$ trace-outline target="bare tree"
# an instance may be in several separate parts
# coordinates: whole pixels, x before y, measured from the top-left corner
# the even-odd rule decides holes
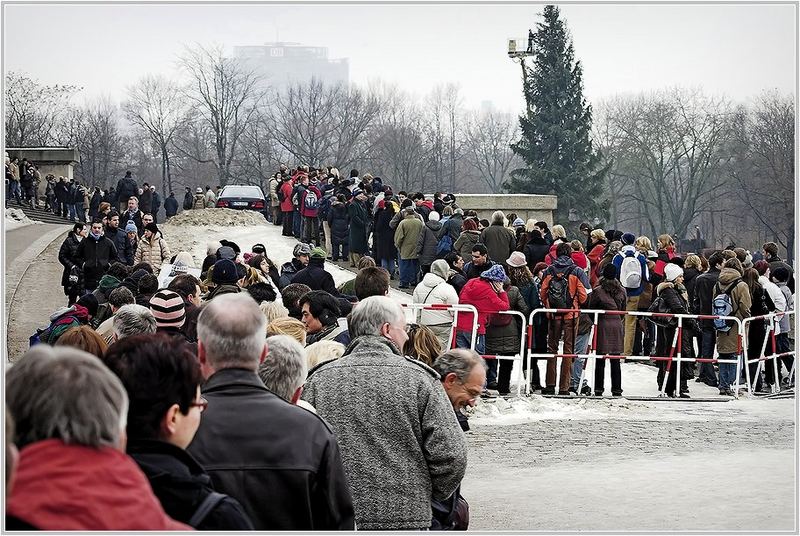
[[[8,72],[5,77],[5,142],[7,146],[44,146],[53,144],[59,136],[59,125],[68,109],[69,102],[73,95],[82,88],[72,85],[44,85],[20,73]]]
[[[119,109],[107,98],[101,98],[85,106],[73,109],[68,120],[69,128],[72,134],[71,143],[80,148],[80,161],[76,169],[76,175],[88,186],[105,186],[126,167],[127,161],[126,146],[128,141],[121,133],[119,127]]]
[[[517,121],[509,114],[504,114],[491,111],[484,113],[473,113],[466,122],[464,146],[468,163],[477,175],[487,186],[491,193],[501,193],[503,183],[507,180],[511,169],[518,165],[517,158],[510,146],[518,137],[518,130]]]
[[[732,117],[729,104],[724,99],[705,96],[698,91],[676,90],[618,100],[609,118],[621,134],[619,149],[615,161],[615,172],[628,180],[631,187],[624,194],[638,205],[652,235],[668,232],[684,237],[689,226],[699,214],[712,207],[725,186],[720,169],[731,156],[727,142],[731,134]]]
[[[793,96],[780,94],[776,92],[766,92],[758,98],[751,109],[741,109],[737,115],[736,132],[736,159],[729,169],[735,182],[737,195],[747,211],[755,218],[760,225],[769,230],[772,239],[787,249],[787,259],[793,259],[794,232],[795,144],[795,113]]]
[[[259,111],[251,119],[242,135],[240,155],[237,161],[237,183],[258,185],[266,192],[270,176],[274,173],[280,163],[280,158],[273,135],[274,129],[270,118],[266,114]]]
[[[185,112],[184,106],[178,86],[173,82],[161,76],[154,76],[148,75],[139,80],[137,84],[128,88],[128,100],[123,104],[123,109],[128,120],[145,132],[158,151],[161,161],[162,195],[165,200],[169,191],[173,191],[171,168],[171,159],[173,140]]]
[[[247,125],[264,97],[264,92],[260,89],[259,78],[252,72],[246,70],[234,59],[224,57],[220,48],[208,48],[198,45],[191,48],[187,47],[180,61],[181,66],[190,74],[191,83],[185,94],[194,105],[197,117],[206,124],[215,139],[213,144],[218,181],[220,185],[226,185],[231,175],[231,166],[236,155],[239,141]]]

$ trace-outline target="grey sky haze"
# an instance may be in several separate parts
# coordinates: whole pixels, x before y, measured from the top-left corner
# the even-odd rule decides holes
[[[45,83],[70,83],[84,86],[86,96],[109,95],[116,101],[124,98],[124,88],[148,72],[176,76],[176,58],[186,43],[221,44],[229,50],[236,45],[256,45],[277,40],[329,47],[330,58],[349,57],[351,81],[364,85],[374,78],[396,83],[402,88],[422,95],[440,83],[459,82],[466,106],[479,106],[483,100],[492,100],[497,108],[517,112],[522,105],[519,66],[506,57],[506,38],[525,36],[538,20],[543,4],[483,5],[405,5],[149,4],[131,5],[3,4],[3,57],[5,70],[24,71]],[[591,101],[622,93],[632,93],[679,85],[698,87],[742,101],[772,87],[789,94],[795,92],[797,61],[796,53],[797,5],[753,4],[568,4],[559,6],[574,39],[575,54],[584,66],[585,96]]]

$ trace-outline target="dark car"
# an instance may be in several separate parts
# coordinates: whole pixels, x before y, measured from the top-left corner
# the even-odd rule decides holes
[[[252,185],[229,185],[224,187],[218,197],[216,208],[224,208],[248,210],[254,210],[266,215],[266,200],[260,187]]]

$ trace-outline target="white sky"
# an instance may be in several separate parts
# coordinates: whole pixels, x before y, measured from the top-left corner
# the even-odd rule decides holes
[[[330,58],[349,57],[351,81],[362,85],[375,78],[397,83],[403,88],[421,95],[440,83],[459,82],[466,105],[476,107],[488,99],[499,109],[517,111],[522,105],[519,66],[506,57],[506,39],[525,36],[539,19],[540,5],[209,5],[151,4],[129,5],[3,4],[3,69],[25,72],[46,83],[70,83],[84,86],[86,95],[110,95],[115,101],[124,98],[124,88],[146,73],[176,74],[176,58],[186,44],[256,45],[276,40],[295,41],[311,46],[328,46]],[[797,7],[789,4],[711,5],[640,5],[570,4],[560,6],[573,37],[576,57],[583,62],[585,95],[591,101],[621,93],[691,85],[741,101],[770,88],[794,94],[797,74],[796,40]]]

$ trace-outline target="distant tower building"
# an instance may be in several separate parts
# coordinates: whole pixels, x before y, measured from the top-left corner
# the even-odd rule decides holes
[[[234,57],[245,66],[261,76],[265,84],[276,90],[281,91],[296,83],[307,83],[314,77],[328,84],[342,83],[349,84],[349,63],[347,58],[329,60],[327,47],[302,46],[298,43],[276,42],[258,46],[234,46]]]

